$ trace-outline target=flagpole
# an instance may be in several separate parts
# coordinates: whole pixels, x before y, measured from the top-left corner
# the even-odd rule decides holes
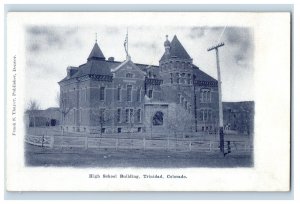
[[[129,57],[129,48],[128,43],[129,45],[128,38],[128,27],[127,29],[127,36],[126,34],[127,40],[127,46],[126,44],[127,48],[127,54],[128,56],[126,57]]]

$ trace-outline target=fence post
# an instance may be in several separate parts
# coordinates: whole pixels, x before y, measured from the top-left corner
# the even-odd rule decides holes
[[[52,136],[54,135],[50,136],[50,148],[53,149],[54,145],[54,136]]]
[[[85,150],[89,149],[88,148],[88,136],[86,136],[85,139]]]
[[[42,140],[41,143],[43,144],[41,144],[43,148],[44,146],[44,133],[42,136]]]
[[[118,150],[118,148],[119,138],[116,138],[116,150]]]

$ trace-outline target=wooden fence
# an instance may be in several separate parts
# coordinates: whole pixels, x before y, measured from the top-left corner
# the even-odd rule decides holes
[[[56,148],[72,148],[95,149],[113,149],[117,150],[124,149],[147,150],[158,150],[181,151],[193,151],[208,152],[219,151],[219,141],[201,140],[177,139],[173,138],[165,139],[157,139],[135,138],[112,138],[90,137],[66,136],[57,136],[31,135],[27,134],[25,138],[25,142],[34,145],[43,147]],[[234,152],[248,152],[253,150],[253,146],[250,142],[240,141],[230,141],[229,145],[225,140],[225,149]]]

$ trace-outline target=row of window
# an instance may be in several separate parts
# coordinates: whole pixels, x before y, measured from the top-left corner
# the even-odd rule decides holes
[[[198,117],[200,120],[201,121],[212,121],[213,119],[213,115],[212,110],[208,109],[203,109],[198,112]]]
[[[132,123],[136,122],[141,123],[142,121],[142,114],[141,109],[138,109],[134,111],[134,109],[130,108],[125,109],[125,115],[123,120],[122,113],[123,112],[121,108],[120,108],[118,109],[117,110],[116,119],[118,123],[124,122],[128,123]],[[96,111],[92,112],[92,116],[93,114],[95,120],[100,124],[104,124],[114,119],[114,115],[107,115],[105,110],[106,109],[102,108],[98,111]],[[73,109],[73,115],[72,113],[73,121],[75,124],[76,122],[76,109]],[[82,109],[79,109],[79,122],[83,121],[82,120]],[[67,117],[69,118],[70,116],[68,113]]]
[[[173,74],[175,73],[170,73],[170,83],[173,84],[174,82],[178,84],[191,84],[192,82],[191,74],[180,73],[182,74],[177,73]]]
[[[131,109],[125,109],[125,122],[128,123],[132,123],[136,122],[140,123],[142,122],[142,118],[141,109],[137,109],[135,112],[134,109],[130,108]],[[121,123],[122,121],[122,109],[117,109],[117,122]]]
[[[127,85],[126,90],[126,101],[129,102],[133,101],[133,86],[131,85]],[[141,97],[142,93],[141,95],[142,89],[140,88],[138,88],[136,94],[135,101],[139,102],[141,101]],[[100,87],[100,99],[101,101],[105,100],[105,87]],[[121,101],[121,95],[122,91],[121,87],[118,87],[117,90],[117,100],[120,101]]]
[[[211,102],[211,90],[207,89],[202,89],[201,91],[200,98],[200,102]]]
[[[214,131],[214,130],[213,126],[202,126],[201,129],[201,131]]]
[[[176,62],[172,63],[172,61],[170,62],[165,64],[161,64],[160,67],[163,68],[184,68],[182,69],[186,68],[190,68],[193,66],[189,63],[183,62],[179,63],[181,62]]]
[[[212,95],[211,90],[207,89],[202,89],[200,95],[200,102],[211,102]],[[129,102],[133,101],[133,86],[131,85],[127,85],[126,90],[126,101]],[[99,100],[104,102],[106,94],[105,93],[105,87],[100,87],[100,93]],[[136,94],[135,101],[140,102],[141,102],[142,90],[141,88],[138,88]],[[120,101],[121,101],[122,90],[121,87],[118,87],[117,90],[117,100]],[[149,98],[152,98],[153,96],[153,90],[149,89],[147,94]],[[85,94],[82,94],[84,97],[85,102],[87,99],[87,87],[85,90]],[[65,92],[63,95],[62,93],[63,99],[65,99],[67,98],[67,96]],[[180,103],[182,103],[180,96]],[[171,79],[171,83],[173,83],[172,81]]]
[[[127,85],[126,90],[126,101],[129,102],[133,101],[133,86],[131,85]],[[106,96],[105,87],[100,87],[99,95],[99,99],[100,101],[104,101]],[[140,88],[138,88],[136,94],[135,101],[140,102],[141,100],[141,95],[142,89]],[[122,91],[121,87],[118,87],[117,90],[117,100],[120,101],[121,101],[121,95]],[[87,87],[84,94],[80,94],[80,98],[85,100],[86,101],[88,96],[87,95]],[[67,93],[64,93],[62,94],[63,100],[66,99],[67,99]],[[82,97],[83,96],[85,97]]]

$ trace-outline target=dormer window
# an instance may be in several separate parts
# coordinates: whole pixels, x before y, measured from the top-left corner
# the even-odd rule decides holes
[[[127,73],[126,76],[126,78],[133,78],[133,74],[131,73]]]

